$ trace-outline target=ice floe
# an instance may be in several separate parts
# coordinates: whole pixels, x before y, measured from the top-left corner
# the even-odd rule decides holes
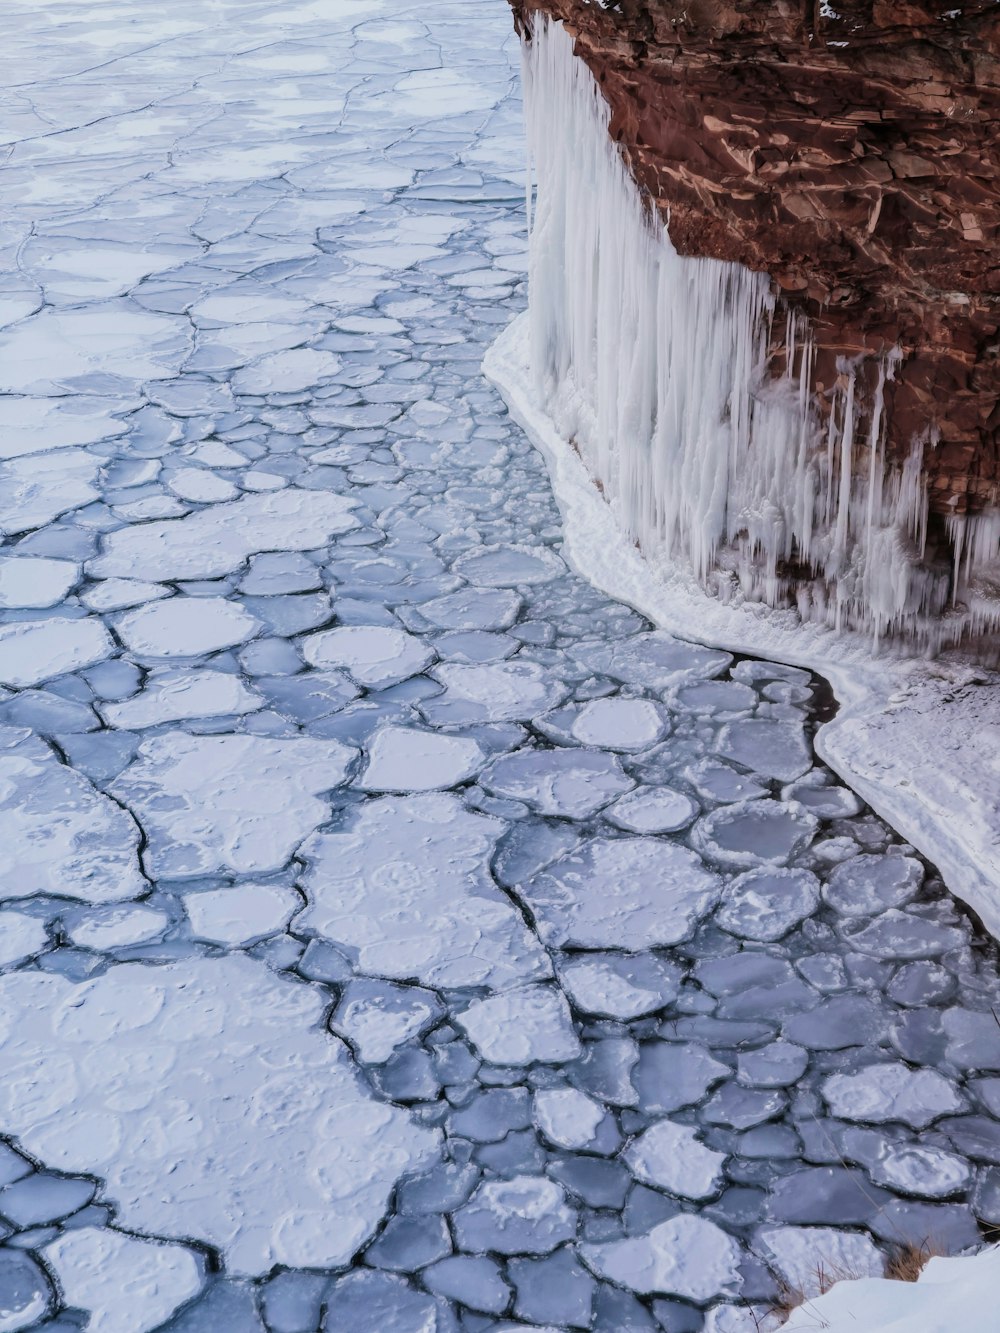
[[[736,1294],[741,1283],[739,1268],[740,1252],[733,1238],[710,1220],[690,1214],[681,1214],[656,1226],[647,1233],[601,1243],[585,1243],[578,1246],[582,1259],[596,1275],[641,1294],[675,1295],[702,1304],[720,1296]]]

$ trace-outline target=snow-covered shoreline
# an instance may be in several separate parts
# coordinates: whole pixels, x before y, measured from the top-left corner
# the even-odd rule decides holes
[[[545,458],[563,518],[566,555],[571,564],[601,590],[643,612],[654,624],[700,643],[809,668],[829,680],[840,706],[836,717],[816,732],[818,755],[875,810],[939,868],[949,889],[979,915],[990,932],[1000,938],[1000,674],[984,671],[956,653],[931,661],[870,652],[869,640],[800,621],[794,612],[774,611],[757,602],[721,602],[709,596],[683,569],[653,565],[636,549],[572,446],[562,438],[533,392],[528,315],[523,313],[506,328],[484,357],[483,373],[500,391],[514,417]]]

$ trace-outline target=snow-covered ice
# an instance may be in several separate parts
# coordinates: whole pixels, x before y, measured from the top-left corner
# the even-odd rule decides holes
[[[940,1117],[964,1109],[964,1100],[954,1084],[934,1069],[912,1069],[901,1063],[888,1064],[872,1064],[855,1074],[833,1074],[823,1084],[823,1095],[833,1113],[847,1120],[877,1123],[900,1121],[921,1130]]]
[[[683,1198],[698,1200],[711,1198],[722,1189],[721,1167],[726,1155],[705,1147],[700,1140],[699,1132],[693,1127],[661,1119],[637,1136],[623,1154],[623,1158],[637,1180]]]
[[[582,1244],[579,1248],[582,1259],[595,1274],[642,1294],[654,1293],[672,1295],[703,1303],[719,1296],[736,1294],[742,1282],[738,1268],[739,1251],[735,1241],[713,1222],[695,1215],[681,1214],[654,1227],[647,1233],[608,1242]]]
[[[574,1031],[569,1008],[561,992],[545,984],[511,989],[475,1002],[455,1018],[482,1057],[493,1064],[513,1066],[537,1063],[561,1063],[574,1058],[580,1053],[580,1043]]]
[[[79,567],[71,561],[25,557],[21,558],[0,558],[0,608],[53,607],[63,600],[79,579]]]
[[[142,692],[132,698],[119,703],[107,703],[101,706],[102,714],[109,725],[120,728],[142,729],[178,720],[242,714],[255,711],[263,705],[263,697],[244,683],[238,676],[212,670],[192,670],[180,672],[166,671],[149,677]]]
[[[17,687],[31,686],[51,678],[88,667],[110,656],[115,650],[105,626],[97,618],[73,619],[53,617],[42,620],[28,620],[0,626],[0,684]]]
[[[279,932],[286,926],[293,913],[302,904],[294,890],[285,886],[277,885],[240,883],[231,887],[183,894],[182,900],[194,937],[220,945],[243,946]]]
[[[434,655],[420,640],[402,630],[378,626],[343,626],[307,637],[302,648],[307,663],[320,668],[334,667],[346,670],[359,685],[374,689],[389,687],[421,672],[433,661]]]
[[[199,656],[242,643],[260,629],[260,622],[246,610],[221,598],[175,598],[155,602],[125,613],[117,622],[116,630],[128,650],[141,657],[163,658]]]
[[[366,790],[374,792],[418,792],[449,788],[466,781],[475,775],[485,762],[486,756],[478,743],[470,738],[443,735],[417,728],[386,726],[378,731],[369,746],[369,758],[360,783]]]

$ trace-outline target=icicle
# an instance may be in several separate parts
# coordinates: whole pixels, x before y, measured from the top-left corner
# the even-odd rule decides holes
[[[901,467],[885,460],[885,390],[902,358],[897,348],[882,356],[870,402],[864,394],[865,363],[840,364],[841,380],[825,410],[811,391],[815,349],[810,324],[798,311],[785,311],[785,373],[771,379],[767,365],[775,303],[768,278],[734,263],[678,257],[662,224],[645,205],[609,132],[610,109],[562,25],[536,13],[524,56],[527,129],[536,179],[529,270],[531,340],[537,394],[563,437],[572,440],[624,527],[650,558],[683,562],[720,597],[738,587],[746,597],[796,607],[804,618],[867,631],[876,641],[891,633],[932,649],[976,626],[1000,625],[1000,513],[949,520],[956,567],[925,564],[928,506],[922,440]],[[940,621],[951,586],[962,610]]]

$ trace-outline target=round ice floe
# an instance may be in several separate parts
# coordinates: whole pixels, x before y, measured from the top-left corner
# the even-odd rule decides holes
[[[240,946],[256,942],[284,929],[300,901],[294,890],[285,886],[243,883],[230,887],[183,894],[182,901],[195,938],[227,946]]]
[[[743,938],[766,942],[777,941],[797,924],[815,911],[820,899],[820,887],[818,879],[808,871],[783,869],[760,869],[750,871],[736,878],[725,890],[723,902],[716,914],[717,923],[728,931]]]
[[[605,812],[605,817],[615,825],[632,832],[647,834],[674,832],[690,824],[700,808],[689,796],[666,787],[659,787],[654,789],[647,788],[625,795]]]
[[[609,839],[595,838],[515,890],[533,911],[539,934],[549,947],[595,949],[617,948],[639,952],[656,946],[673,945],[687,938],[718,898],[720,881],[692,851],[674,844],[646,838]]]
[[[416,792],[445,789],[473,777],[485,761],[486,756],[478,743],[470,738],[454,737],[415,728],[385,726],[377,732],[369,747],[369,760],[360,784],[366,791],[383,792]]]
[[[35,1326],[48,1309],[52,1294],[47,1277],[34,1258],[18,1250],[4,1249],[0,1251],[0,1332],[5,1333],[17,1333]]]
[[[965,1160],[941,1148],[916,1144],[898,1144],[889,1146],[883,1155],[868,1165],[869,1174],[875,1182],[903,1193],[925,1198],[947,1198],[966,1188],[971,1175],[971,1168]]]
[[[134,579],[110,578],[95,583],[82,593],[80,600],[90,609],[100,612],[122,610],[171,595],[172,590],[162,584]]]
[[[103,624],[96,618],[74,619],[55,617],[48,619],[17,622],[0,626],[0,684],[15,687],[27,687],[66,673],[81,670],[105,659],[114,652],[114,646]]]
[[[46,947],[48,938],[44,922],[28,915],[11,911],[0,911],[0,966],[11,966],[22,962],[40,952]],[[2,1306],[0,1306],[0,1328],[2,1328]]]
[[[592,1143],[599,1127],[606,1114],[605,1107],[575,1088],[555,1088],[536,1091],[534,1101],[534,1118],[540,1130],[553,1145],[568,1149],[583,1149]]]
[[[896,855],[861,855],[852,858],[834,869],[823,890],[823,897],[829,905],[844,916],[874,916],[890,908],[902,907],[914,898],[923,880],[923,866],[914,858]]]
[[[72,943],[79,947],[101,951],[138,944],[159,937],[169,924],[169,917],[160,910],[141,905],[111,906],[79,913],[66,923],[66,932]]]
[[[454,571],[475,586],[491,588],[510,588],[547,582],[567,572],[566,566],[555,553],[542,546],[499,545],[482,549],[461,558],[455,563]]]
[[[335,667],[345,669],[360,686],[381,690],[423,671],[434,659],[435,653],[420,640],[402,630],[383,626],[342,626],[309,636],[303,643],[303,655],[308,663],[317,667]]]
[[[321,383],[340,369],[340,359],[331,352],[308,348],[272,352],[262,357],[253,364],[238,371],[233,380],[233,390],[239,394],[264,395],[274,393],[298,393]]]
[[[842,933],[852,948],[863,953],[896,961],[934,958],[960,946],[966,940],[966,931],[959,927],[943,925],[903,910],[887,909],[861,930]]]
[[[812,814],[824,819],[846,818],[859,814],[863,806],[860,800],[850,789],[842,786],[826,785],[823,770],[814,769],[801,780],[785,786],[780,793],[784,801],[797,801]]]
[[[732,659],[728,654],[701,647],[678,639],[663,630],[654,630],[613,641],[582,645],[577,652],[578,659],[591,670],[635,686],[661,690],[686,683],[717,676],[730,665]]]
[[[719,1296],[736,1294],[741,1283],[739,1268],[741,1254],[736,1241],[713,1222],[691,1214],[681,1214],[660,1224],[647,1233],[609,1242],[581,1244],[579,1250],[582,1259],[595,1275],[641,1294],[673,1295],[702,1304]]]
[[[513,989],[475,1002],[455,1018],[485,1061],[498,1065],[519,1066],[539,1062],[557,1063],[575,1058],[580,1052],[580,1044],[575,1032],[569,1008],[561,992],[550,986],[534,985]]]
[[[180,468],[167,479],[167,485],[171,491],[182,499],[195,502],[210,503],[232,500],[237,496],[238,490],[232,483],[206,469],[197,467]]]
[[[422,711],[429,721],[436,724],[509,721],[527,721],[557,706],[566,697],[566,689],[559,679],[533,662],[517,661],[480,665],[440,664],[431,673],[446,687],[443,695],[427,700],[422,705]]]
[[[0,608],[44,608],[56,605],[64,599],[79,578],[79,566],[70,561],[40,557],[2,557],[0,561]]]
[[[485,590],[477,588],[465,588],[420,605],[420,615],[432,625],[444,630],[474,630],[495,631],[507,629],[515,622],[522,606],[522,598],[509,590]]]
[[[479,1186],[468,1203],[454,1214],[454,1228],[459,1247],[464,1251],[479,1253],[490,1251],[500,1254],[547,1254],[576,1235],[576,1215],[566,1202],[565,1191],[555,1182],[541,1176],[517,1176],[509,1180],[490,1180]]]
[[[412,986],[402,986],[382,980],[358,979],[347,984],[331,1022],[332,1030],[350,1041],[362,1063],[382,1064],[390,1058],[398,1047],[416,1038],[441,1017],[441,1006],[433,992]]]
[[[219,597],[177,597],[145,605],[122,616],[115,628],[128,649],[137,654],[154,658],[193,657],[227,648],[246,641],[260,629],[260,622],[241,606]]]
[[[801,723],[766,719],[744,719],[727,724],[720,735],[718,752],[761,776],[788,782],[800,777],[812,766],[812,756]]]
[[[56,1170],[99,1175],[122,1228],[160,1237],[201,1240],[221,1250],[230,1274],[257,1277],[279,1265],[327,1269],[347,1264],[379,1225],[399,1176],[427,1167],[439,1152],[439,1136],[397,1108],[375,1101],[360,1084],[346,1046],[321,1028],[328,1000],[317,987],[279,977],[262,962],[236,954],[215,958],[189,958],[160,966],[123,962],[83,983],[40,971],[19,971],[0,976],[0,1041],[4,1049],[4,1076],[0,1083],[0,1128]],[[128,1278],[111,1279],[97,1256],[90,1270],[107,1301],[129,1291],[128,1319],[112,1325],[123,1333],[138,1329]],[[83,1232],[69,1231],[53,1243],[62,1256]],[[64,1280],[68,1300],[89,1309]],[[171,1311],[167,1307],[150,1326],[158,1327]]]
[[[190,1300],[201,1288],[205,1279],[201,1256],[177,1244],[167,1244],[96,1227],[82,1227],[65,1231],[41,1251],[54,1274],[67,1304],[90,1313],[89,1328],[107,1333],[146,1333],[160,1326],[180,1305]]]
[[[637,1180],[683,1198],[703,1200],[718,1194],[722,1184],[721,1168],[727,1154],[711,1150],[702,1144],[696,1128],[663,1120],[656,1123],[635,1138],[621,1156]]]
[[[657,705],[646,699],[608,698],[591,701],[581,709],[572,727],[572,736],[582,744],[615,750],[634,751],[645,749],[661,740],[668,733],[668,724]]]
[[[614,798],[634,786],[634,781],[625,774],[617,757],[609,754],[560,749],[519,751],[499,758],[480,778],[481,785],[494,794],[523,801],[541,814],[574,819],[588,819]]]
[[[825,1080],[822,1091],[832,1113],[846,1120],[873,1123],[900,1121],[916,1129],[923,1129],[941,1116],[962,1111],[966,1102],[956,1086],[937,1071],[929,1069],[912,1069],[901,1063],[879,1063],[868,1066],[855,1074],[835,1074]]]
[[[576,1008],[584,1012],[624,1020],[629,1020],[662,1009],[677,996],[682,973],[679,968],[652,954],[595,953],[583,955],[565,955],[558,965],[559,980]]]
[[[755,799],[767,793],[768,787],[728,764],[712,760],[703,760],[686,768],[684,775],[695,788],[699,795],[711,801],[726,804]]]
[[[191,718],[237,715],[255,711],[263,706],[263,697],[245,685],[239,677],[226,672],[207,670],[190,670],[182,672],[173,669],[165,673],[151,675],[141,693],[123,702],[101,704],[99,710],[109,726],[138,730],[168,722]]]
[[[809,1298],[816,1296],[833,1281],[844,1278],[880,1277],[884,1269],[884,1258],[870,1238],[860,1233],[815,1226],[762,1227],[755,1235],[755,1244],[758,1251],[793,1293]]]
[[[710,680],[680,687],[672,697],[671,704],[681,711],[709,715],[716,720],[752,710],[757,705],[757,694],[749,686],[733,681]]]
[[[794,810],[774,800],[762,799],[731,804],[711,812],[695,823],[692,833],[692,842],[705,856],[727,865],[742,866],[768,865],[781,866],[808,847],[819,823],[813,816]]]

